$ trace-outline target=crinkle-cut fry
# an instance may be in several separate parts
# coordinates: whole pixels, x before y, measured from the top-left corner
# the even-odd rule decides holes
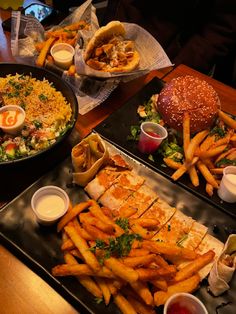
[[[218,188],[218,184],[213,176],[205,164],[200,161],[198,161],[197,164],[197,166],[199,170],[207,182],[211,184],[213,187],[217,189]]]
[[[206,193],[211,197],[213,194],[214,188],[211,184],[207,182],[206,185]]]
[[[139,248],[141,249],[131,249],[128,255],[130,257],[135,257],[148,255],[150,252],[148,250],[144,249],[143,249]]]
[[[192,183],[195,187],[199,186],[199,179],[196,169],[195,165],[191,166],[188,170],[188,173],[191,181]]]
[[[162,291],[157,291],[154,295],[154,302],[156,306],[159,306],[165,304],[165,303],[169,297],[176,293],[184,292],[187,293],[191,293],[196,290],[200,282],[200,276],[197,274],[196,274],[191,277],[183,281],[177,283],[168,287],[168,289],[166,292]]]
[[[177,272],[174,278],[175,281],[177,282],[182,281],[192,276],[205,266],[210,263],[213,259],[215,255],[215,254],[213,250],[209,250],[209,251],[200,256],[193,261],[187,264],[187,265]]]
[[[152,280],[151,282],[154,286],[163,291],[167,291],[168,287],[167,282],[165,279],[154,279],[156,280]]]
[[[176,267],[172,265],[169,265],[169,266],[162,268],[137,268],[136,270],[138,274],[139,278],[139,280],[144,281],[148,281],[160,278],[161,277],[167,277],[174,276],[176,273]]]
[[[185,156],[185,158],[188,163],[192,161],[195,151],[200,144],[209,133],[209,131],[208,130],[204,130],[198,133],[191,139],[186,151]]]
[[[64,227],[66,225],[81,212],[89,207],[91,203],[91,200],[88,200],[88,201],[80,203],[76,205],[71,209],[73,210],[68,211],[62,218],[59,222],[57,226],[57,231],[60,232]]]
[[[236,148],[232,148],[228,150],[229,151],[224,152],[220,155],[219,155],[215,161],[215,164],[217,164],[220,160],[224,158],[228,155],[235,151],[236,151]]]
[[[147,305],[133,297],[129,295],[128,297],[127,295],[127,299],[136,311],[137,313],[142,314],[154,314],[156,313],[152,306]]]
[[[94,278],[97,284],[102,292],[103,297],[106,305],[108,305],[110,301],[111,295],[111,293],[107,284],[104,278],[98,277],[96,277]]]
[[[114,296],[114,301],[117,306],[121,311],[124,314],[137,314],[137,313],[133,307],[127,299],[120,293],[119,293]]]
[[[91,268],[95,273],[99,271],[101,268],[101,267],[96,257],[89,249],[89,247],[87,243],[76,231],[75,227],[73,225],[69,225],[65,227],[65,230],[66,232],[74,243],[77,248],[80,252],[86,262]]]
[[[98,298],[102,298],[103,294],[100,288],[99,287],[90,276],[86,276],[84,275],[82,276],[76,276],[77,279],[81,284],[83,286],[93,295]],[[66,253],[64,256],[65,262],[70,265],[77,264],[79,264],[78,263],[74,257],[69,253]]]
[[[51,37],[47,39],[37,58],[36,61],[36,65],[42,67],[43,67],[46,59],[47,54],[50,48],[55,40],[55,38],[53,37]]]
[[[224,168],[214,168],[210,169],[210,171],[213,175],[214,174],[222,175],[223,173]]]
[[[184,112],[183,117],[183,143],[184,153],[185,155],[190,142],[190,116],[188,112]]]
[[[126,257],[121,259],[121,262],[125,264],[127,266],[133,268],[144,265],[148,265],[149,264],[155,260],[155,254],[148,254],[148,255],[133,257]]]
[[[227,125],[235,130],[236,130],[236,120],[235,120],[229,116],[229,115],[224,112],[220,110],[219,109],[218,114],[219,116],[222,121]]]
[[[153,297],[148,287],[147,283],[139,281],[135,281],[137,282],[130,283],[130,284],[133,289],[145,303],[145,304],[149,305],[153,305]]]
[[[150,251],[151,252],[158,254],[163,254],[169,256],[176,256],[181,257],[186,259],[191,260],[195,259],[197,257],[197,253],[195,251],[178,246],[177,245],[172,243],[162,242],[153,241],[143,240],[142,243],[142,247]]]
[[[87,213],[81,213],[79,216],[80,221],[82,224],[86,224],[87,223],[91,225],[95,226],[102,231],[106,233],[110,234],[114,233],[115,229],[114,228],[111,224],[104,223],[103,221],[98,219],[90,213],[89,212]]]
[[[114,257],[110,257],[110,258],[104,260],[104,265],[109,269],[117,276],[122,279],[130,283],[134,282],[138,280],[138,275],[137,271],[130,267],[126,266]]]
[[[93,240],[100,239],[106,242],[107,243],[109,242],[109,238],[110,239],[113,237],[109,234],[105,233],[99,229],[94,226],[89,224],[90,223],[85,223],[84,222],[83,227],[88,233],[92,238]]]
[[[201,153],[199,157],[202,159],[211,158],[216,156],[220,154],[227,148],[227,144],[225,144],[223,145],[217,146],[209,149],[208,151],[202,152]]]
[[[75,265],[61,264],[63,265],[58,265],[54,267],[53,266],[52,272],[53,276],[59,277],[62,276],[95,276],[113,279],[117,277],[106,267],[102,266],[100,270],[95,273],[87,264],[73,264]]]
[[[163,160],[168,167],[173,169],[176,170],[178,169],[183,165],[179,162],[177,162],[170,158],[165,157],[164,159],[163,157]]]

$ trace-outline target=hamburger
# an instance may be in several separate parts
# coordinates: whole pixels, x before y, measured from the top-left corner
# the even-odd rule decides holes
[[[157,108],[166,124],[175,129],[181,131],[183,123],[183,114],[187,111],[190,116],[190,125],[191,133],[195,133],[211,127],[217,115],[218,110],[220,107],[220,101],[218,95],[211,85],[210,85],[205,81],[193,76],[188,75],[186,76],[181,76],[173,79],[167,83],[160,93],[157,103]]]
[[[135,48],[134,41],[124,39],[125,35],[125,30],[124,26],[121,22],[117,21],[113,21],[104,26],[98,29],[88,43],[84,53],[84,59],[86,64],[92,68],[99,71],[110,72],[128,72],[134,70],[138,66],[140,58],[138,51]]]

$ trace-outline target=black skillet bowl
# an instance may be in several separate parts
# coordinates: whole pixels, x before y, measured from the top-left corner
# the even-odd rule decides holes
[[[24,157],[10,161],[0,161],[0,167],[3,166],[10,165],[14,164],[14,165],[34,159],[47,153],[52,150],[57,146],[61,144],[68,137],[72,130],[75,124],[77,118],[78,112],[78,105],[76,97],[71,87],[57,75],[43,68],[23,64],[13,63],[0,63],[0,77],[4,77],[10,74],[15,75],[16,73],[21,74],[29,75],[30,74],[35,78],[41,80],[44,78],[50,82],[48,83],[53,83],[56,90],[61,92],[71,106],[72,110],[72,114],[70,122],[71,127],[67,129],[65,133],[60,137],[56,141],[56,142],[51,145],[47,148],[36,153],[32,155]]]

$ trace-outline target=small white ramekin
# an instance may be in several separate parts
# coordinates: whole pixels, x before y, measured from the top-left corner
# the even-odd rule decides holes
[[[37,220],[40,224],[47,225],[51,225],[55,223],[67,212],[69,205],[69,198],[66,192],[62,189],[56,186],[50,185],[49,186],[45,186],[37,190],[33,195],[31,199],[31,207],[35,215]],[[48,217],[47,215],[43,215],[38,212],[37,209],[37,203],[40,199],[41,198],[49,195],[55,195],[60,197],[64,202],[64,207],[62,211],[56,215],[52,217]]]
[[[15,135],[20,132],[24,125],[25,117],[25,112],[23,108],[19,106],[15,105],[7,105],[0,108],[0,114],[7,111],[17,111],[21,113],[22,117],[22,118],[17,121],[13,126],[4,126],[0,124],[0,128],[4,131],[3,132],[10,134]]]

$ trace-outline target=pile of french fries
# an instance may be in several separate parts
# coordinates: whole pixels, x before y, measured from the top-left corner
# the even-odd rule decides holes
[[[108,208],[100,207],[96,201],[90,199],[74,206],[70,205],[68,212],[59,222],[57,228],[58,232],[62,232],[62,242],[61,249],[64,255],[64,264],[55,266],[52,270],[53,276],[73,276],[95,297],[98,302],[103,301],[108,305],[113,300],[122,313],[129,314],[137,313],[142,314],[155,314],[155,306],[163,305],[172,294],[179,292],[186,292],[190,293],[197,289],[201,280],[197,272],[213,260],[215,253],[211,250],[199,256],[195,251],[187,249],[172,243],[153,241],[150,237],[150,231],[158,228],[158,220],[145,218],[130,219],[113,217],[112,213]],[[180,262],[187,262],[185,266],[178,268]]]
[[[50,49],[54,44],[59,43],[66,43],[72,45],[74,48],[76,44],[77,43],[79,34],[78,33],[79,30],[89,28],[89,24],[88,24],[84,21],[79,21],[79,22],[67,25],[67,26],[59,28],[53,31],[49,31],[45,32],[45,40],[40,42],[35,43],[35,47],[39,54],[36,60],[36,65],[42,67],[45,65],[46,60],[49,62],[53,63],[54,62],[53,58],[50,53]],[[68,70],[68,74],[70,75],[74,75],[75,73],[75,67],[73,63]]]
[[[218,111],[218,125],[226,131],[223,137],[218,137],[216,134],[212,133],[208,130],[204,130],[198,133],[192,138],[190,136],[190,119],[188,111],[183,115],[183,137],[184,159],[183,163],[176,162],[169,158],[164,158],[164,161],[168,167],[177,170],[172,174],[172,179],[175,181],[179,179],[183,174],[188,173],[189,176],[192,183],[195,187],[199,186],[199,179],[198,172],[202,175],[206,181],[206,191],[209,196],[213,196],[214,189],[218,189],[225,165],[224,164],[220,167],[217,167],[218,162],[226,158],[236,164],[236,121],[227,114],[220,110]]]

